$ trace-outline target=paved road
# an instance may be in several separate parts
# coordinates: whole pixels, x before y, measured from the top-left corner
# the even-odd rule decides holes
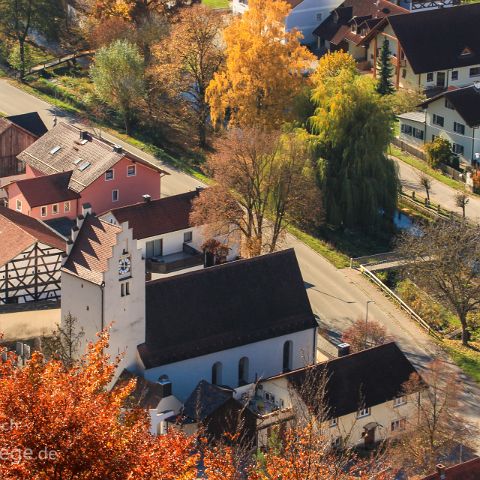
[[[432,178],[432,188],[430,194],[432,202],[440,204],[447,209],[461,214],[461,210],[455,204],[455,198],[456,190]],[[424,197],[426,196],[424,188],[420,186],[419,179],[419,171],[413,167],[397,159],[396,162],[399,168],[399,174],[404,191],[411,193],[413,189]],[[473,220],[480,221],[480,197],[471,195],[468,205],[466,207],[466,215]]]
[[[369,319],[378,321],[384,324],[392,338],[399,344],[404,352],[419,369],[424,368],[427,363],[441,354],[435,343],[408,317],[391,303],[375,288],[357,272],[349,269],[338,270],[322,257],[292,236],[287,236],[284,247],[293,247],[296,252],[313,310],[320,316],[323,325],[333,338],[340,339],[342,331],[358,318],[365,318],[367,301],[374,301],[369,306]],[[0,110],[8,114],[17,114],[37,110],[49,128],[53,125],[53,114],[68,121],[75,122],[73,118],[65,115],[50,105],[17,89],[0,78]],[[183,173],[162,165],[171,175],[164,179],[164,196],[191,190],[198,185],[198,181]],[[467,389],[462,404],[464,412],[471,420],[478,422],[480,418],[480,405],[473,401],[473,395],[480,399],[480,389],[465,378]],[[406,171],[406,180],[414,183],[416,178],[401,166],[401,176]],[[125,146],[134,153],[152,160],[152,157],[130,146]],[[108,135],[103,135],[116,142],[124,144],[119,140]]]

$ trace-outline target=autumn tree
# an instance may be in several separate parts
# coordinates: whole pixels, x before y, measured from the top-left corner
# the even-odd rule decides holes
[[[389,42],[387,38],[385,38],[381,49],[376,68],[377,68],[378,82],[376,86],[376,91],[381,95],[391,95],[395,90],[391,80],[393,75],[393,67],[391,59],[390,46]]]
[[[193,451],[195,439],[173,431],[164,436],[154,437],[149,434],[149,420],[146,412],[138,410],[123,410],[122,406],[134,387],[133,382],[109,391],[107,387],[113,379],[119,359],[111,362],[104,352],[108,345],[108,334],[103,333],[97,343],[89,346],[89,351],[78,364],[68,369],[58,360],[45,361],[42,355],[36,351],[23,368],[17,367],[14,355],[10,353],[8,360],[0,363],[0,451],[2,455],[0,463],[0,477],[5,480],[78,479],[100,480],[109,479],[122,479],[194,480],[197,476],[197,456]]]
[[[364,230],[373,231],[392,224],[396,206],[399,182],[394,162],[387,156],[386,151],[392,137],[392,125],[393,117],[390,106],[375,90],[371,79],[357,74],[352,57],[342,52],[335,52],[321,58],[316,72],[313,77],[313,88],[312,99],[316,106],[315,114],[310,118],[310,130],[318,146],[318,171],[324,192],[327,222],[336,227],[360,228]]]
[[[428,175],[422,172],[418,176],[420,185],[423,187],[426,193],[427,200],[429,203],[430,199],[430,194],[432,187],[432,178]]]
[[[357,352],[369,348],[384,344],[388,341],[388,335],[385,327],[378,322],[372,320],[368,321],[360,317],[355,323],[345,330],[342,336],[342,341],[349,344],[351,347],[352,352]]]
[[[450,366],[441,360],[434,360],[422,374],[422,378],[417,374],[413,374],[408,382],[404,386],[404,392],[415,400],[419,412],[406,420],[409,425],[409,434],[397,436],[392,452],[392,458],[407,475],[425,475],[435,470],[435,464],[447,462],[449,457],[458,445],[471,446],[473,441],[471,425],[459,413],[459,400],[462,388],[459,376],[452,371]]]
[[[103,47],[97,51],[94,63],[91,68],[91,76],[97,93],[102,100],[118,110],[122,118],[126,132],[128,133],[134,116],[135,107],[141,101],[144,88],[144,79],[143,60],[136,46],[126,40],[118,40],[107,47]]]
[[[207,168],[216,183],[211,187],[203,191],[195,202],[190,221],[195,225],[206,225],[210,237],[215,237],[226,232],[236,233],[240,232],[242,236],[242,254],[247,257],[256,256],[263,252],[271,252],[275,250],[288,222],[295,218],[309,219],[318,218],[318,212],[321,206],[319,191],[315,183],[311,162],[311,156],[308,146],[300,137],[293,133],[264,132],[256,129],[232,129],[215,143],[216,153],[207,160]]]
[[[221,30],[225,22],[223,15],[203,5],[196,5],[181,11],[176,22],[172,26],[170,34],[155,49],[156,62],[152,70],[154,80],[168,87],[169,92],[177,102],[185,102],[191,112],[191,116],[197,127],[200,147],[205,148],[207,144],[207,131],[209,115],[209,106],[205,97],[207,88],[215,73],[223,62],[223,50],[221,46]]]
[[[65,14],[61,0],[0,0],[0,30],[8,37],[12,39],[18,44],[19,54],[19,70],[22,78],[26,70],[26,62],[25,47],[28,36],[34,31],[50,39],[57,38],[60,25]]]
[[[465,220],[466,216],[466,207],[468,204],[470,200],[469,196],[464,192],[457,192],[454,197],[455,203],[456,206],[461,209],[462,212],[462,216]]]
[[[480,304],[480,281],[478,263],[480,256],[480,227],[451,219],[423,224],[421,228],[421,235],[407,232],[402,235],[399,241],[397,250],[401,257],[405,258],[404,270],[416,284],[438,299],[445,306],[453,311],[458,316],[462,329],[462,345],[468,345],[469,333],[469,316],[478,311]]]
[[[251,0],[248,9],[242,16],[235,17],[224,31],[225,51],[226,59],[224,67],[216,73],[206,92],[207,99],[210,105],[213,124],[227,121],[232,125],[243,127],[255,126],[265,128],[277,128],[291,116],[292,101],[300,92],[305,82],[304,73],[314,58],[300,43],[301,35],[297,30],[287,31],[285,27],[285,19],[291,8],[284,0]]]

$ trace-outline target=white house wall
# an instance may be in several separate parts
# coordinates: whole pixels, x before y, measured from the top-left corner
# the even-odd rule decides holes
[[[474,129],[468,126],[463,118],[454,110],[445,107],[445,98],[441,98],[428,105],[426,116],[426,142],[431,142],[433,135],[447,139],[451,143],[461,144],[464,148],[464,153],[461,159],[469,163],[472,161],[474,153],[480,153],[480,133],[478,128]],[[444,126],[440,127],[433,124],[433,114],[439,115],[444,117]],[[454,122],[465,125],[465,134],[463,135],[454,132]]]
[[[292,369],[300,368],[312,362],[314,347],[314,329],[307,330],[262,341],[166,365],[144,371],[145,378],[151,381],[157,381],[161,375],[167,375],[172,382],[173,393],[181,402],[186,400],[201,379],[211,382],[212,378],[212,366],[217,362],[222,362],[222,379],[221,383],[234,388],[238,386],[238,362],[243,357],[247,357],[249,361],[248,381],[254,382],[256,378],[265,378],[276,375],[282,372],[283,364],[283,344],[290,339],[293,343],[292,354]]]

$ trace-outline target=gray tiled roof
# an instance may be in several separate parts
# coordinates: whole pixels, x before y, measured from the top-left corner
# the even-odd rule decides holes
[[[34,169],[48,175],[60,172],[73,170],[69,188],[79,193],[92,183],[123,158],[127,157],[144,164],[158,171],[162,170],[152,163],[133,155],[126,151],[119,153],[113,150],[113,146],[110,142],[95,137],[89,134],[87,142],[80,139],[80,129],[72,125],[60,122],[56,127],[49,131],[19,155],[17,157]],[[81,168],[89,163],[85,169]]]

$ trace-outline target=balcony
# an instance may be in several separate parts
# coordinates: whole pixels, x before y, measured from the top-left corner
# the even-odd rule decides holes
[[[146,268],[148,273],[165,274],[192,267],[202,265],[204,261],[204,257],[203,253],[198,251],[186,243],[183,242],[182,251],[167,255],[153,257],[146,260]]]

